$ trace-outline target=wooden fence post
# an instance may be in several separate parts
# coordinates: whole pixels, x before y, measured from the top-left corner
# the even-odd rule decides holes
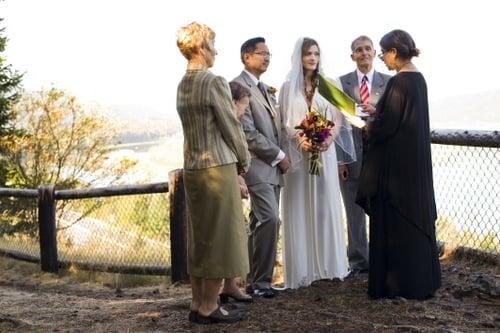
[[[172,282],[183,281],[189,280],[189,276],[187,272],[187,221],[185,195],[183,180],[183,169],[177,169],[169,172],[169,180],[168,187],[170,207],[170,220],[171,264],[171,278]]]
[[[56,232],[56,206],[54,184],[47,185],[41,185],[38,189],[39,198],[38,203],[39,238],[40,240],[40,253],[41,269],[47,272],[58,273],[58,267],[57,243]]]

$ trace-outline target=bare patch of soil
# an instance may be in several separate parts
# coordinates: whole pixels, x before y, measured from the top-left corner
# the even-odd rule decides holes
[[[37,272],[26,273],[4,267],[0,272],[0,332],[149,332],[153,331],[170,332],[403,332],[498,332],[500,328],[500,268],[498,259],[486,261],[477,257],[453,255],[442,260],[443,285],[434,298],[424,301],[416,301],[401,299],[370,300],[366,295],[367,275],[362,275],[342,281],[319,281],[308,287],[293,291],[283,291],[275,299],[259,299],[247,307],[246,320],[230,325],[215,325],[201,326],[189,323],[187,319],[191,290],[185,285],[170,285],[159,283],[144,287],[117,288],[111,284],[77,282],[66,275],[54,275]]]

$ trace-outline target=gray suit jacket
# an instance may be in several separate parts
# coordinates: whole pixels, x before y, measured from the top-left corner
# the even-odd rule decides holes
[[[361,129],[353,127],[352,130],[353,139],[355,147],[357,159],[355,163],[348,164],[347,166],[349,173],[349,177],[356,179],[358,178],[361,170],[362,162],[362,154],[363,146]],[[369,103],[375,106],[385,90],[386,85],[391,76],[374,71],[371,88]],[[340,81],[344,92],[356,101],[356,103],[360,103],[360,99],[358,79],[356,70],[340,77]],[[337,152],[340,161],[343,152],[338,149]]]
[[[268,86],[264,85],[266,92],[266,97],[264,97],[260,90],[244,70],[243,72],[233,80],[250,89],[251,93],[250,104],[245,113],[241,119],[241,123],[246,136],[249,150],[251,154],[251,164],[248,172],[245,176],[246,185],[252,185],[260,183],[266,183],[284,186],[283,177],[278,167],[270,166],[278,155],[280,150],[286,151],[286,131],[284,122],[280,112],[277,107],[275,96],[268,93]]]

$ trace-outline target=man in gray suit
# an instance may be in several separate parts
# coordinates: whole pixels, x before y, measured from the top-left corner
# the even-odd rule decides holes
[[[368,269],[368,245],[366,231],[366,219],[363,209],[355,203],[356,193],[358,185],[358,179],[361,169],[363,157],[363,141],[361,129],[353,127],[352,132],[357,158],[355,163],[344,165],[339,165],[340,186],[347,217],[348,235],[348,255],[351,274],[366,273]],[[351,59],[356,62],[357,68],[354,72],[349,73],[340,77],[340,81],[343,91],[356,101],[359,110],[366,113],[370,110],[374,110],[376,104],[383,93],[390,76],[374,71],[373,66],[373,60],[375,56],[375,51],[371,39],[366,36],[359,36],[351,43]],[[342,152],[337,150],[339,156],[338,161],[342,160]],[[366,117],[365,120],[371,121]]]
[[[242,126],[246,136],[248,147],[252,157],[250,169],[245,176],[245,181],[248,187],[251,202],[250,223],[250,232],[248,242],[250,269],[247,279],[247,292],[257,296],[269,298],[275,296],[271,286],[275,260],[279,226],[279,204],[280,188],[283,184],[283,174],[289,169],[289,160],[285,153],[286,133],[284,123],[276,104],[276,100],[273,91],[265,84],[260,81],[260,76],[266,71],[270,61],[270,54],[264,38],[258,37],[246,41],[241,47],[241,59],[244,65],[244,69],[240,75],[233,80],[251,90],[250,104],[241,120]]]

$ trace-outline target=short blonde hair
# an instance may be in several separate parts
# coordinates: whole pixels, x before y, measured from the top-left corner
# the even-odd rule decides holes
[[[185,58],[189,60],[195,55],[198,54],[200,49],[204,46],[208,45],[209,42],[215,39],[215,32],[209,27],[207,25],[195,22],[193,22],[181,28],[177,31],[177,45],[180,51]]]

